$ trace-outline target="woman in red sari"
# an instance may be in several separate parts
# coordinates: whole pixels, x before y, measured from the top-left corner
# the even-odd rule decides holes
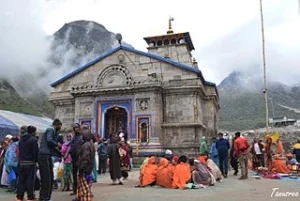
[[[122,177],[125,179],[129,178],[128,177],[128,173],[130,169],[130,159],[129,148],[127,144],[128,143],[123,142],[122,140],[120,143],[120,149],[122,150],[118,151],[123,153],[120,153],[121,163],[121,169]]]

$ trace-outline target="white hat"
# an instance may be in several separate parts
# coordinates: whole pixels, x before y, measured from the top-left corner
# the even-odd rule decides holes
[[[9,134],[7,135],[6,135],[5,139],[12,139],[13,137],[13,136]]]
[[[172,151],[168,149],[165,151],[166,156],[167,155],[172,155]]]

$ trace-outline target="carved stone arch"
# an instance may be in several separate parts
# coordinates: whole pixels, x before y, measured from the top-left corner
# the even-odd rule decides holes
[[[131,85],[133,82],[133,80],[130,73],[128,69],[123,66],[124,65],[114,64],[116,65],[111,65],[105,68],[100,74],[97,80],[97,85],[100,87],[107,87],[122,86]]]

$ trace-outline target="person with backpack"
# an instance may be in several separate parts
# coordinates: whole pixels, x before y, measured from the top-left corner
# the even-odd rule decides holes
[[[98,159],[99,157],[99,163],[98,174],[101,175],[99,174],[104,174],[106,173],[107,163],[107,157],[108,159],[107,152],[107,141],[104,139],[102,139],[97,149]]]
[[[46,129],[46,130],[43,134],[40,145],[40,148],[38,156],[38,161],[41,179],[41,186],[39,198],[40,201],[46,201],[51,200],[52,190],[54,180],[53,165],[52,156],[56,156],[60,154],[60,149],[62,145],[57,141],[58,133],[61,129],[62,125],[62,123],[59,119],[55,119],[52,124],[52,127]]]
[[[21,132],[21,136],[18,147],[19,159],[19,175],[17,187],[17,201],[21,201],[24,199],[24,195],[27,190],[27,193],[28,201],[32,201],[35,200],[35,192],[36,170],[36,164],[38,160],[38,142],[35,136],[34,136],[37,129],[33,126],[28,126],[27,128],[23,127],[28,132]]]

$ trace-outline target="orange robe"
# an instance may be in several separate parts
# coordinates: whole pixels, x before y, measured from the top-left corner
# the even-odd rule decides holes
[[[141,180],[142,186],[147,186],[151,184],[156,181],[157,170],[157,166],[155,164],[155,157],[150,157],[148,160],[148,164],[145,165],[141,172],[142,182]]]
[[[167,188],[171,188],[172,187],[173,169],[173,165],[170,165],[168,160],[164,158],[161,158],[160,161],[160,163],[157,171],[156,184],[157,185],[161,187]]]
[[[177,164],[175,169],[174,172],[173,178],[172,187],[176,189],[186,189],[186,185],[191,179],[191,174],[189,165],[186,163],[182,163],[182,162],[179,164]]]
[[[206,164],[207,158],[209,157],[205,156],[200,156],[199,155],[198,160],[201,162],[199,163]]]
[[[282,156],[284,151],[283,147],[283,143],[279,140],[277,143],[277,151],[276,149],[277,153],[275,154],[281,154]]]
[[[286,174],[290,173],[290,171],[287,167],[284,160],[282,159],[274,159],[273,161],[273,165],[272,172],[277,173],[281,173]]]

